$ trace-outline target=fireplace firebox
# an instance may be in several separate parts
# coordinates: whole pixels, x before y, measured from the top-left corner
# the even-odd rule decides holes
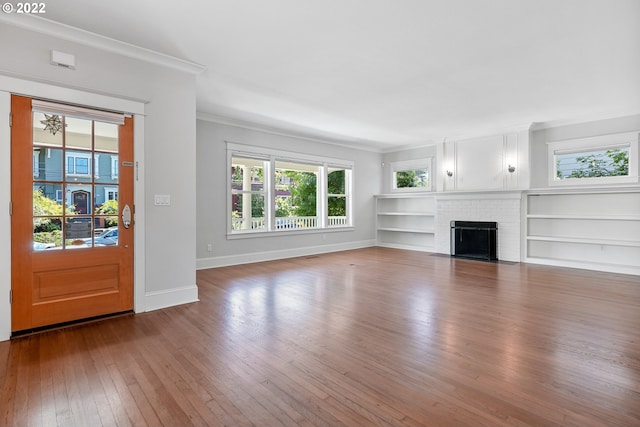
[[[497,231],[498,227],[497,222],[475,221],[450,221],[451,239],[451,255],[456,257],[483,260],[486,261],[497,261]]]

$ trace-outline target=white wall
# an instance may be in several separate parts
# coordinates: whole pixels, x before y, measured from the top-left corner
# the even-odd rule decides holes
[[[531,159],[533,167],[532,171],[531,184],[531,188],[545,188],[549,187],[549,172],[547,156],[547,142],[591,137],[636,131],[640,131],[640,114],[631,116],[560,126],[538,129],[531,132]]]
[[[374,245],[375,236],[375,212],[373,195],[380,191],[379,180],[381,158],[379,153],[357,150],[326,143],[211,122],[204,120],[197,120],[197,248],[198,267],[203,268],[326,252]],[[293,233],[276,236],[228,239],[226,235],[227,217],[227,176],[226,141],[231,142],[354,161],[353,231],[327,231],[303,234]],[[208,244],[212,244],[212,252],[207,251]]]
[[[444,181],[443,191],[482,191],[528,189],[530,180],[529,145],[529,129],[522,130],[501,135],[496,135],[446,142],[443,149],[440,172]],[[514,172],[508,172],[508,166],[514,166]],[[453,175],[449,176],[444,175],[446,171],[451,171]]]
[[[142,311],[197,300],[197,288],[195,282],[196,213],[195,168],[196,144],[196,96],[195,75],[134,59],[81,44],[13,26],[0,22],[0,39],[5,40],[0,58],[0,75],[17,77],[22,81],[36,81],[53,88],[74,88],[76,93],[86,93],[88,100],[104,95],[116,98],[135,99],[148,101],[144,109],[146,116],[135,122],[144,124],[144,132],[137,131],[136,135],[144,134],[144,157],[139,153],[135,153],[140,168],[142,188],[136,185],[136,200],[143,194],[145,198],[136,209],[136,221],[146,232],[142,241],[136,240],[136,244],[145,246],[143,251],[136,250],[136,269],[143,268],[144,283],[136,283],[136,296],[144,296],[136,299],[136,311]],[[77,70],[62,69],[49,64],[50,49],[75,54]],[[10,259],[10,238],[0,227],[0,257],[4,260]],[[173,204],[168,207],[153,206],[153,194],[171,194]],[[0,189],[0,218],[8,222],[8,194]],[[0,333],[6,330],[10,317],[3,311],[0,315]],[[0,146],[0,158],[8,159],[10,151],[5,138]],[[8,293],[10,281],[0,283],[0,300]],[[16,92],[15,85],[5,83],[0,91]],[[7,135],[7,125],[3,119],[0,123],[0,135]],[[7,109],[6,100],[0,99],[0,110]],[[76,97],[78,103],[82,103],[82,97]],[[0,341],[8,337],[0,334]]]

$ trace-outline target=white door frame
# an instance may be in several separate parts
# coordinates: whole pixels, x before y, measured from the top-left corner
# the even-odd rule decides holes
[[[56,101],[88,106],[132,114],[134,118],[134,153],[135,165],[134,190],[135,217],[134,242],[134,312],[145,312],[145,248],[144,169],[142,159],[144,159],[144,116],[145,102],[109,96],[76,89],[0,75],[0,341],[8,340],[11,335],[11,306],[9,300],[11,285],[11,218],[10,214],[11,184],[10,142],[11,134],[9,119],[11,94],[16,94]]]

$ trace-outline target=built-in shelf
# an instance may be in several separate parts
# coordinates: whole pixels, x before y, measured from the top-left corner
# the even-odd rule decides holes
[[[588,191],[577,191],[529,192],[526,199],[525,250],[525,261],[551,265],[575,267],[640,275],[640,188],[629,188],[622,190],[592,189]]]
[[[426,251],[435,251],[435,198],[432,194],[404,193],[402,194],[376,195],[377,237],[377,242],[379,246]]]
[[[595,220],[607,220],[630,221],[640,221],[640,215],[585,215],[581,214],[571,215],[566,214],[564,215],[537,214],[536,214],[528,214],[527,218],[557,219],[572,219]]]
[[[434,234],[436,230],[432,229],[428,229],[410,228],[402,228],[382,227],[378,227],[379,232],[380,231],[389,231],[398,232],[413,233],[417,233]]]
[[[640,247],[640,241],[625,240],[603,239],[579,238],[570,237],[566,237],[532,236],[527,236],[527,240],[534,241],[532,240],[543,241],[556,242],[575,243],[579,243],[597,245],[626,246],[635,247]]]
[[[421,213],[415,212],[379,212],[376,214],[380,215],[401,216],[434,216],[435,214],[436,213],[430,212]]]

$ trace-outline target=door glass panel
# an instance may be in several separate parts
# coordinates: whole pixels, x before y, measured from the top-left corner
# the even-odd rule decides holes
[[[54,181],[61,182],[62,180],[63,160],[63,149],[52,148],[41,146],[33,146],[33,177],[34,181]]]
[[[33,222],[33,251],[39,251],[55,249],[62,249],[62,217],[34,217]]]
[[[91,182],[93,165],[92,155],[90,151],[84,151],[66,150],[65,159],[65,168],[66,180],[73,182]]]
[[[92,122],[91,120],[67,117],[65,119],[65,144],[66,148],[73,148],[87,150],[92,150]]]
[[[78,215],[76,216],[66,218],[64,230],[65,240],[65,248],[84,248],[92,246],[92,238],[93,230],[90,216]]]
[[[67,205],[71,207],[75,215],[91,215],[93,208],[92,185],[68,184],[66,188],[66,199]]]
[[[33,188],[33,213],[34,217],[47,216],[63,216],[63,211],[62,187],[60,184],[38,183],[34,183]]]
[[[118,167],[119,125],[92,121],[88,119],[61,116],[44,112],[33,111],[33,221],[34,225],[33,246],[35,251],[111,246],[118,244],[119,207],[118,203],[119,187]]]
[[[119,127],[115,124],[99,122],[95,122],[95,126],[94,130],[95,134],[95,150],[112,153],[118,153],[118,135]]]
[[[63,119],[60,115],[38,112],[33,112],[33,138],[34,146],[37,145],[53,147],[62,147],[63,143],[63,134],[62,130],[63,126]]]
[[[110,153],[96,153],[94,156],[94,167],[95,183],[116,184],[118,183],[118,174],[119,170],[118,159],[118,155]]]

